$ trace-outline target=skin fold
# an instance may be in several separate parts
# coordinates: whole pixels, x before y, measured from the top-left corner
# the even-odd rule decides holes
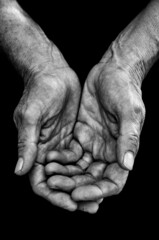
[[[159,34],[159,20],[158,16],[159,6],[159,1],[152,1],[117,37],[112,43],[99,63],[94,66],[86,79],[82,93],[78,77],[68,64],[57,47],[47,38],[42,30],[24,11],[15,0],[0,0],[0,44],[24,81],[24,89],[22,97],[14,112],[14,119],[18,132],[18,160],[15,170],[16,175],[23,175],[28,173],[33,191],[56,206],[72,211],[79,210],[91,213],[96,213],[103,199],[109,196],[120,193],[124,186],[128,177],[129,171],[133,169],[134,161],[139,148],[140,136],[145,117],[145,108],[142,98],[141,84],[147,73],[158,58]]]

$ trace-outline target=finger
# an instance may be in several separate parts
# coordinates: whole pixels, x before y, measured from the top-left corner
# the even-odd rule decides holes
[[[57,189],[58,189],[68,192],[74,189],[76,185],[75,186],[75,181],[72,179],[68,177],[60,175],[55,175],[51,177],[47,180],[47,184],[50,188]]]
[[[72,165],[67,165],[66,167],[68,171],[68,175],[71,176],[78,175],[83,173],[83,171],[80,167]]]
[[[95,214],[98,210],[99,208],[99,204],[96,202],[86,202],[82,203],[79,203],[78,205],[78,209],[82,211],[87,212],[91,214]]]
[[[75,153],[69,150],[64,150],[60,152],[55,150],[52,150],[54,151],[50,151],[47,155],[46,158],[47,162],[50,162],[55,161],[59,163],[66,164],[73,163],[77,161],[77,157]]]
[[[118,165],[120,164],[115,163],[111,163],[113,164],[108,165],[104,173],[104,177],[111,180],[111,181],[115,183],[118,188],[118,193],[122,190],[126,182],[129,172],[130,171],[125,170]]]
[[[67,210],[71,211],[75,211],[77,208],[77,203],[72,200],[70,196],[66,193],[53,191],[50,190],[46,183],[41,183],[36,186],[34,186],[34,192],[38,195],[44,198],[50,202],[54,205]]]
[[[106,163],[102,162],[95,162],[91,164],[87,170],[87,172],[91,174],[95,179],[97,179],[103,176],[103,173],[106,167]]]
[[[83,152],[82,148],[78,142],[74,140],[72,140],[69,146],[69,149],[76,154],[76,158],[77,160],[80,159],[81,155],[82,157]]]
[[[64,164],[73,163],[77,161],[81,156],[83,151],[82,150],[81,146],[74,140],[72,140],[69,147],[70,148],[69,150],[67,149],[61,151],[57,151],[55,150],[51,151],[47,154],[46,159],[48,162],[53,161],[58,161],[60,163]]]
[[[102,198],[103,198],[113,195],[118,194],[119,190],[116,184],[112,182],[111,182],[107,179],[103,179],[103,180],[96,182],[96,186],[98,186],[102,193]]]
[[[36,186],[41,183],[44,182],[45,182],[46,178],[45,174],[44,167],[42,164],[36,163],[35,164],[33,170],[30,172],[29,177],[31,184],[31,185],[34,189],[34,186]]]
[[[83,157],[82,156],[82,160],[81,158],[77,163],[77,165],[78,165],[84,170],[91,164],[93,160],[92,161],[92,157],[90,153],[85,153]]]
[[[40,196],[44,198],[50,202],[54,205],[68,210],[71,211],[75,211],[77,208],[77,203],[76,203],[71,199],[70,195],[61,192],[53,191],[49,188],[45,181],[46,181],[44,172],[44,168],[42,165],[38,164],[37,167],[36,165],[30,175],[30,179],[32,188],[35,193]]]
[[[95,182],[95,179],[91,176],[87,174],[83,175],[77,175],[72,177],[72,178],[75,182],[76,186],[77,187],[88,184],[91,184]]]
[[[103,197],[103,194],[101,190],[98,186],[94,185],[88,185],[84,186],[80,186],[78,187],[74,190],[73,191],[71,195],[73,200],[76,201],[91,201],[98,200],[98,199]]]
[[[81,169],[85,170],[86,169],[87,169],[89,165],[88,162],[87,163],[84,159],[80,159],[77,163],[77,165],[79,165]]]
[[[65,209],[71,211],[75,211],[77,208],[77,203],[72,200],[70,196],[71,195],[65,194],[67,193],[57,192],[51,192],[48,197],[48,200],[53,204],[57,206]]]
[[[116,194],[118,194],[119,190],[118,186],[114,183],[109,180],[105,179],[102,180],[97,182],[93,185],[89,185],[77,187],[75,190],[74,189],[71,195],[73,200],[76,201],[92,201],[100,199],[106,197]]]
[[[48,175],[59,174],[64,175],[68,175],[68,169],[64,166],[60,164],[55,162],[50,162],[52,163],[48,163],[45,167],[45,173]]]
[[[35,117],[35,114],[33,114],[33,111],[28,111],[30,112],[26,112],[23,116],[19,117],[17,114],[18,117],[15,117],[15,121],[17,125],[18,131],[18,156],[19,158],[15,169],[15,173],[19,175],[22,175],[28,172],[31,168],[32,167],[36,157],[37,153],[37,143],[40,130],[40,128],[38,122],[37,116]],[[33,115],[34,115],[34,117],[32,116]]]
[[[64,166],[60,164],[55,162],[50,162],[52,163],[48,163],[45,167],[45,171],[47,175],[52,175],[57,174],[69,176],[73,176],[76,175],[81,174],[83,173],[82,169],[77,166],[72,165],[68,165]]]
[[[128,170],[132,170],[134,163],[134,159],[137,153],[139,146],[139,139],[141,130],[141,126],[142,126],[145,113],[144,112],[144,108],[138,107],[131,109],[130,107],[129,111],[126,111],[123,115],[121,119],[120,133],[119,138],[117,142],[117,155],[119,163],[122,167]]]

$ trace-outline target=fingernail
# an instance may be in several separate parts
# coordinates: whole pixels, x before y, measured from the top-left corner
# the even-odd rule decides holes
[[[23,158],[19,158],[19,159],[16,166],[15,171],[16,174],[17,172],[18,174],[19,170],[20,172],[23,166]]]
[[[127,152],[124,157],[124,164],[127,169],[132,170],[134,162],[134,157],[132,153],[133,152]]]

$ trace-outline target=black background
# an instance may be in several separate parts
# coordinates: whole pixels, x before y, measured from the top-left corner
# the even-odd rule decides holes
[[[27,234],[43,234],[60,237],[62,233],[67,239],[71,236],[78,237],[96,233],[100,237],[107,238],[108,234],[122,236],[133,233],[137,234],[146,232],[153,233],[155,229],[155,225],[158,209],[157,201],[158,179],[158,170],[157,166],[158,158],[158,92],[159,63],[155,64],[145,79],[142,87],[143,97],[147,112],[144,127],[141,136],[141,140],[140,149],[136,159],[133,171],[130,174],[125,187],[119,195],[108,198],[101,204],[98,213],[94,215],[78,212],[71,213],[53,206],[45,200],[35,195],[32,191],[27,176],[19,177],[14,174],[14,170],[17,159],[17,132],[12,118],[13,112],[22,94],[23,88],[23,84],[21,79],[5,56],[0,50],[0,60],[1,112],[1,171],[2,175],[1,188],[1,199],[5,202],[1,204],[3,213],[3,222],[6,227],[6,233],[10,233],[23,236]],[[128,1],[105,1],[85,2],[77,1],[64,3],[50,0],[46,1],[24,1],[18,1],[25,11],[39,24],[46,34],[58,47],[71,67],[76,71],[82,85],[84,82],[88,73],[95,64],[98,63],[110,44],[124,27],[144,8],[149,1]]]

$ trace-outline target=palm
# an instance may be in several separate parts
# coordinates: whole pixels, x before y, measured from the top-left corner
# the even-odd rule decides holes
[[[75,133],[77,136],[85,151],[91,152],[94,159],[97,160],[101,160],[105,162],[112,162],[116,161],[116,154],[115,152],[117,135],[118,133],[118,125],[113,116],[110,112],[109,108],[111,107],[112,101],[108,98],[109,90],[103,87],[101,83],[99,83],[100,68],[96,67],[91,71],[86,81],[81,102],[78,118],[78,123],[76,124]]]
[[[80,86],[77,79],[76,75],[69,69],[65,70],[62,69],[62,74],[60,73],[56,76],[55,80],[55,84],[48,85],[49,92],[46,94],[47,100],[45,104],[46,108],[44,106],[43,111],[44,111],[42,119],[41,128],[38,144],[38,156],[37,161],[42,163],[45,159],[47,152],[53,149],[55,150],[59,150],[64,148],[68,148],[72,137],[72,132],[75,122],[79,103],[80,93]]]

